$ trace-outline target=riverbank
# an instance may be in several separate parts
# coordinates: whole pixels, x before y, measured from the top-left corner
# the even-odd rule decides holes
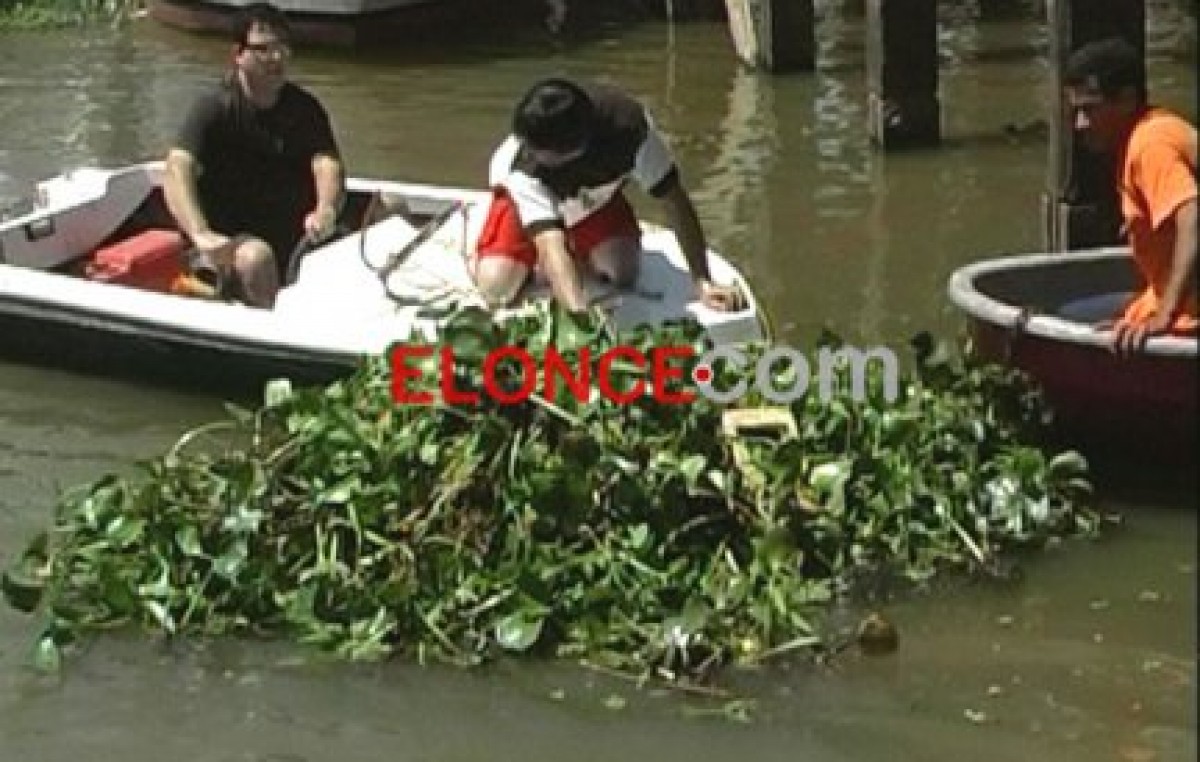
[[[118,24],[134,19],[144,12],[144,2],[140,0],[30,0],[18,1],[8,0],[0,4],[0,30],[30,29],[45,29],[94,24]]]

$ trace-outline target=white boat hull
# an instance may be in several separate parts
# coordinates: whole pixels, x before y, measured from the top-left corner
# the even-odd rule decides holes
[[[374,271],[419,231],[402,216],[392,216],[310,252],[303,258],[295,282],[282,290],[272,310],[258,309],[234,303],[193,298],[92,280],[63,272],[103,243],[130,230],[130,221],[142,216],[158,189],[162,166],[150,163],[118,170],[82,169],[40,183],[34,210],[0,224],[0,344],[15,355],[50,354],[66,359],[103,346],[103,358],[139,352],[157,362],[191,366],[198,362],[225,364],[232,375],[244,373],[257,384],[264,375],[282,374],[326,379],[357,364],[363,357],[384,353],[395,341],[436,335],[437,326],[418,314],[424,306],[482,303],[467,274],[465,257],[486,213],[487,192],[366,179],[349,180],[350,197],[362,200],[377,192],[404,199],[411,212],[429,216],[457,202],[463,205],[387,279],[386,287]],[[747,309],[734,313],[715,312],[694,301],[685,261],[670,231],[645,225],[643,271],[635,290],[614,294],[602,283],[587,282],[588,293],[606,303],[617,329],[689,318],[697,320],[715,343],[737,343],[765,339],[758,303],[738,271],[718,253],[709,252],[713,275],[718,281],[738,284],[747,298]],[[534,289],[530,299],[549,299],[545,286]]]
[[[545,11],[539,0],[505,0],[504,14],[496,15],[493,0],[283,0],[277,4],[288,14],[293,38],[297,43],[344,47],[370,45],[410,45],[433,39],[450,39],[460,36],[467,29],[494,30],[498,23],[537,23]],[[239,12],[249,0],[148,0],[148,16],[165,25],[194,32],[232,35]]]

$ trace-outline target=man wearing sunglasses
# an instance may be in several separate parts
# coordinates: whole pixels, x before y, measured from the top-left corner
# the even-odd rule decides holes
[[[705,236],[670,150],[641,103],[616,88],[600,85],[582,86],[566,79],[552,78],[536,83],[517,104],[511,134],[491,157],[490,178],[494,198],[470,263],[472,274],[483,296],[496,307],[513,302],[536,269],[540,269],[565,307],[579,311],[588,308],[578,266],[620,287],[632,287],[638,276],[641,252],[639,224],[622,190],[629,179],[664,204],[670,223],[688,263],[699,299],[712,309],[739,309],[739,294],[735,288],[714,284],[709,271]]]
[[[240,21],[230,70],[217,87],[201,95],[191,108],[166,159],[164,189],[168,208],[193,247],[193,268],[205,270],[226,283],[249,305],[271,307],[293,254],[301,243],[316,243],[333,233],[344,193],[344,171],[327,112],[312,93],[288,81],[286,67],[291,54],[288,21],[282,12],[266,3],[247,6]]]

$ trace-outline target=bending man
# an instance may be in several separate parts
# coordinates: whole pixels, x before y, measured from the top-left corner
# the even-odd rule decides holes
[[[492,156],[490,171],[493,200],[470,266],[477,285],[490,304],[498,307],[512,302],[539,266],[566,308],[580,312],[588,307],[577,264],[619,287],[631,287],[638,277],[641,252],[641,232],[633,211],[621,190],[629,178],[664,203],[671,225],[689,265],[699,300],[712,308],[727,310],[739,308],[737,289],[713,284],[708,266],[706,241],[694,208],[669,149],[640,103],[615,88],[600,85],[584,87],[566,79],[550,78],[535,84],[516,105],[512,133]]]

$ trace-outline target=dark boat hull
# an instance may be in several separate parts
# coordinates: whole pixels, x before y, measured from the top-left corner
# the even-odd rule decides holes
[[[968,314],[970,330],[980,356],[1023,371],[1039,384],[1054,412],[1054,431],[1066,443],[1097,454],[1147,462],[1180,463],[1196,461],[1199,389],[1196,337],[1154,338],[1143,352],[1120,358],[1108,349],[1108,335],[1087,323],[1063,317],[1065,306],[1085,298],[1133,291],[1138,288],[1133,263],[1123,248],[1085,252],[1007,257],[962,267],[952,277],[949,289],[951,299]]]
[[[1169,461],[1195,456],[1197,445],[1197,363],[1193,360],[1170,357],[1144,356],[1130,359],[1120,358],[1101,347],[1081,346],[1018,332],[980,320],[972,320],[971,333],[981,356],[1021,370],[1038,382],[1054,412],[1054,428],[1062,438],[1087,450],[1118,455],[1126,449],[1144,459]]]

